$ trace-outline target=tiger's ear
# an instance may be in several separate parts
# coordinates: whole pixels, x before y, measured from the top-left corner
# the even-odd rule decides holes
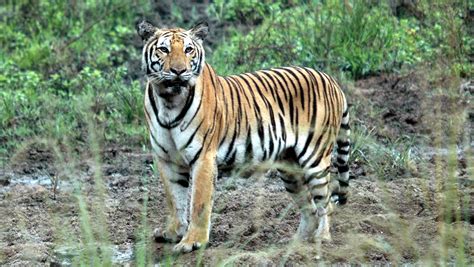
[[[192,27],[190,31],[193,36],[197,39],[201,41],[203,41],[206,37],[209,31],[209,27],[207,22],[205,21],[203,21],[196,24],[196,25]]]
[[[147,41],[149,38],[153,36],[158,29],[158,28],[154,26],[150,23],[144,20],[140,21],[136,24],[136,29],[138,34],[142,39],[143,41]]]

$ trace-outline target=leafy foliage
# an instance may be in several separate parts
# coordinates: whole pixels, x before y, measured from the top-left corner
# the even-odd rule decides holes
[[[424,22],[413,18],[398,18],[392,15],[388,6],[383,4],[369,6],[367,1],[356,0],[351,3],[338,1],[315,1],[285,9],[276,4],[270,6],[266,19],[258,26],[245,35],[235,29],[225,44],[218,47],[212,57],[212,63],[225,73],[235,73],[282,65],[300,65],[311,66],[331,72],[343,72],[354,78],[358,78],[383,72],[399,71],[404,66],[411,66],[433,58],[437,49],[443,47],[444,42],[440,30],[449,27],[438,24],[439,17],[423,27]],[[224,18],[236,17],[232,10],[220,16]],[[462,19],[458,15],[456,27],[462,32]],[[467,51],[457,49],[458,53],[465,56]],[[469,42],[463,39],[464,47]]]
[[[134,27],[135,14],[129,12],[121,1],[111,1],[104,5],[96,1],[82,2],[60,2],[36,1],[29,3],[24,3],[5,5],[0,11],[4,15],[0,28],[3,33],[0,37],[1,48],[0,55],[0,102],[4,103],[0,107],[0,152],[4,153],[16,146],[17,142],[33,136],[46,136],[51,138],[68,139],[80,141],[85,130],[84,112],[93,112],[103,131],[103,139],[110,140],[138,134],[138,141],[144,136],[141,88],[139,81],[135,80],[140,51],[132,46],[135,35]],[[133,71],[129,73],[130,65]]]

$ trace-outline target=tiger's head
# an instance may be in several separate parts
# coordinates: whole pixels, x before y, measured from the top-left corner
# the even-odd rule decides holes
[[[184,90],[195,85],[197,78],[201,73],[205,63],[205,57],[203,45],[203,41],[208,33],[208,24],[204,22],[199,23],[189,30],[179,29],[161,29],[146,21],[142,21],[137,24],[137,32],[145,43],[143,48],[142,61],[142,68],[146,73],[148,80],[154,87],[158,88],[158,95],[166,97],[180,94]]]

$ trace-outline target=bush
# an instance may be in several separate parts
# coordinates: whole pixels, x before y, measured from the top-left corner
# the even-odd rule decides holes
[[[220,21],[225,21],[234,23],[238,22],[239,23],[250,25],[256,25],[261,23],[264,17],[265,17],[272,13],[273,10],[278,10],[285,6],[285,1],[269,1],[247,0],[231,0],[233,1],[216,0],[209,6],[208,11],[210,15]]]
[[[413,64],[421,61],[427,49],[426,44],[416,33],[418,25],[416,21],[407,19],[399,20],[391,14],[389,8],[384,5],[379,5],[368,7],[366,1],[357,0],[351,5],[346,5],[338,1],[327,1],[307,4],[298,6],[285,10],[275,7],[260,26],[245,35],[236,30],[231,35],[230,39],[216,49],[212,56],[212,62],[221,73],[234,73],[283,65],[303,65],[331,71],[344,71],[354,78],[358,78],[383,72],[397,71],[403,64]]]
[[[125,75],[127,70],[123,67],[109,73],[104,73],[99,70],[86,67],[74,78],[70,80],[61,80],[59,75],[53,75],[50,80],[42,80],[41,75],[33,71],[22,72],[11,62],[3,62],[0,66],[0,88],[9,88],[9,90],[0,90],[0,137],[2,152],[6,152],[17,146],[18,142],[33,136],[41,136],[57,140],[83,142],[88,120],[93,119],[102,135],[101,139],[107,141],[117,141],[127,136],[134,135],[138,137],[139,141],[144,141],[144,120],[141,86],[138,81],[123,83],[122,79]],[[69,88],[69,91],[65,91],[60,88]]]
[[[9,3],[0,9],[2,17],[0,43],[2,48],[0,52],[0,138],[0,155],[12,150],[24,140],[37,136],[79,142],[84,139],[86,121],[90,113],[103,133],[102,140],[113,140],[119,138],[134,137],[141,141],[145,130],[143,121],[142,88],[139,81],[133,81],[139,72],[140,48],[131,46],[134,39],[138,41],[133,27],[136,19],[136,13],[130,12],[121,1],[111,1],[104,5],[94,1],[85,3],[34,1],[30,3]],[[136,1],[135,5],[146,7],[147,3]]]

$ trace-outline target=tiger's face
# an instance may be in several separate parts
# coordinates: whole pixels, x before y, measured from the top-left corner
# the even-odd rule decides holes
[[[176,96],[188,88],[194,86],[197,78],[201,73],[205,63],[205,57],[202,43],[208,32],[208,28],[207,23],[199,23],[190,30],[176,29],[160,29],[145,21],[141,21],[137,26],[137,32],[145,42],[142,59],[142,67],[145,72],[148,79],[151,84],[158,89],[158,95],[165,97]]]

